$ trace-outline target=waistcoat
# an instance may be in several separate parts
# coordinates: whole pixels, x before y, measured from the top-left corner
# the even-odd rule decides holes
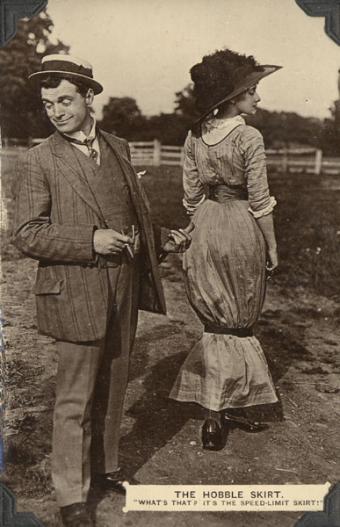
[[[82,168],[97,204],[100,209],[108,227],[120,232],[131,233],[131,226],[133,225],[137,228],[138,219],[131,199],[129,188],[119,163],[114,153],[103,137],[99,134],[99,142],[101,157],[100,165],[97,165],[93,159],[87,157],[75,147],[75,153]]]

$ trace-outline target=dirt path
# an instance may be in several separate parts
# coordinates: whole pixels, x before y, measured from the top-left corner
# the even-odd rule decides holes
[[[236,429],[229,436],[226,448],[220,452],[202,451],[200,444],[201,413],[195,406],[179,404],[167,399],[170,388],[184,357],[200,334],[202,328],[187,304],[177,261],[174,257],[162,267],[169,313],[167,318],[143,313],[140,317],[139,331],[132,362],[121,441],[122,463],[138,481],[144,484],[246,484],[323,483],[340,481],[336,440],[339,430],[339,409],[335,405],[339,390],[340,308],[330,300],[307,293],[301,288],[284,295],[278,287],[270,286],[265,307],[257,332],[270,362],[281,404],[263,410],[264,417],[271,422],[269,429],[253,436]],[[4,310],[8,376],[8,456],[6,482],[18,497],[18,510],[34,512],[46,527],[59,526],[57,510],[49,475],[50,464],[51,414],[56,364],[54,343],[51,339],[37,335],[34,317],[34,300],[31,290],[34,279],[34,262],[26,259],[3,262]],[[97,527],[146,526],[155,527],[160,525],[178,527],[206,525],[210,527],[251,525],[255,527],[293,527],[300,513],[265,512],[195,513],[121,512],[125,500],[118,496],[94,496],[91,502],[96,512]]]

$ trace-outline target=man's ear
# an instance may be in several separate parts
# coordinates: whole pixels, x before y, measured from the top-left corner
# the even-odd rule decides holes
[[[85,101],[87,106],[91,106],[93,102],[94,98],[94,92],[92,88],[89,88],[87,92],[85,97]]]

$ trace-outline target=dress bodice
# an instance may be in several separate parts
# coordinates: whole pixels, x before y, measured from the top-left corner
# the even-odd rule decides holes
[[[207,185],[224,184],[232,186],[245,185],[245,170],[244,147],[242,139],[242,129],[246,125],[240,125],[227,134],[222,140],[213,145],[208,145],[201,136],[195,139],[195,145],[194,146],[199,178],[202,183]]]
[[[187,137],[184,148],[185,154],[183,174],[184,198],[183,202],[189,213],[194,212],[196,207],[210,194],[205,188],[223,184],[233,189],[242,188],[245,192],[249,202],[250,212],[261,215],[263,211],[270,212],[275,204],[274,198],[270,198],[267,178],[264,143],[261,133],[254,128],[245,124],[240,124],[234,128],[220,141],[213,145],[208,145],[201,136],[197,136],[190,132]]]

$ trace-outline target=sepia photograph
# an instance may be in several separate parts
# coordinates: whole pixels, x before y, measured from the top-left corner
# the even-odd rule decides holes
[[[34,16],[18,17],[15,35],[0,47],[1,215],[0,484],[0,515],[7,526],[30,513],[28,525],[51,527],[246,527],[296,527],[303,515],[323,512],[325,495],[340,482],[339,444],[340,342],[340,46],[326,31],[325,13],[310,17],[296,0],[49,0]]]

